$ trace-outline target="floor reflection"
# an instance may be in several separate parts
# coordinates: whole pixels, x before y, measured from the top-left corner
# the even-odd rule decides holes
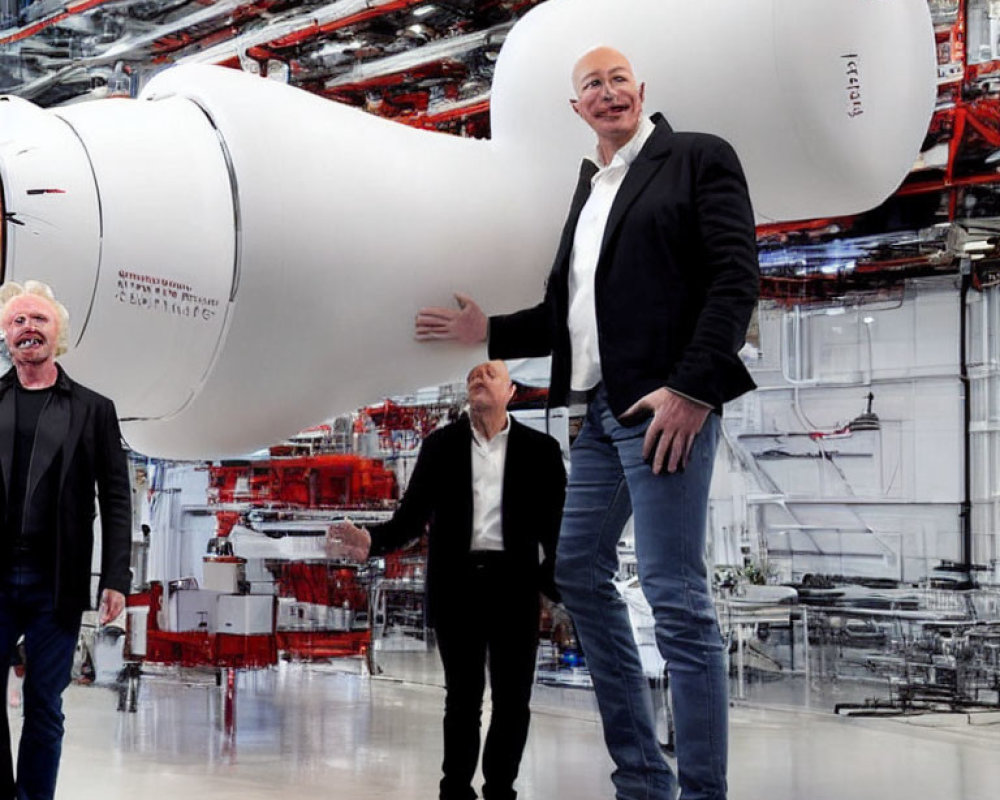
[[[236,684],[236,732],[228,737],[224,724],[223,691],[212,674],[173,670],[142,676],[136,713],[118,712],[115,692],[101,687],[73,686],[66,693],[67,732],[58,800],[124,800],[139,796],[152,800],[257,800],[287,795],[297,800],[341,797],[353,800],[414,800],[437,797],[443,691],[434,653],[386,653],[380,661],[382,673],[374,678],[365,674],[361,662],[348,660],[326,665],[283,663],[270,670],[238,673]],[[1000,781],[1000,717],[943,715],[896,720],[838,718],[828,711],[817,713],[735,707],[732,714],[730,800],[888,800],[911,797],[940,797],[952,800],[994,800]],[[537,687],[532,728],[519,782],[523,800],[609,800],[613,795],[608,776],[612,767],[606,756],[591,692],[579,688]],[[8,709],[15,737],[19,730],[19,709]]]

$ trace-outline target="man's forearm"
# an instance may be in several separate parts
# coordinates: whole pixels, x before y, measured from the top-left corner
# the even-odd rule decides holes
[[[537,306],[510,314],[493,316],[489,318],[487,341],[489,357],[493,359],[504,359],[548,356],[552,351],[551,316],[548,306],[544,303]]]

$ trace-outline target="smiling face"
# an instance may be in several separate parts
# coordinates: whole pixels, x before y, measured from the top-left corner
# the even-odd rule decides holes
[[[26,294],[17,296],[9,301],[3,311],[2,326],[8,349],[15,366],[38,365],[54,361],[59,335],[59,316],[54,306],[43,298],[36,295]]]
[[[467,377],[467,391],[470,408],[477,413],[489,413],[505,409],[514,394],[514,387],[505,363],[499,359],[478,365],[471,370]]]
[[[644,97],[644,84],[637,83],[629,61],[619,51],[606,47],[601,47],[588,52],[575,65],[572,76],[573,85],[578,97],[570,100],[573,109],[597,134],[602,149],[610,147],[612,153],[629,141],[638,129],[641,120]]]

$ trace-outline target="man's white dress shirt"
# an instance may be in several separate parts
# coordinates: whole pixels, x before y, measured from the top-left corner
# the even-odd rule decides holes
[[[472,425],[472,464],[473,520],[471,550],[503,551],[502,512],[503,481],[508,438],[511,422],[508,414],[505,427],[487,442]]]
[[[601,382],[601,369],[595,303],[595,276],[605,229],[612,204],[629,168],[656,127],[647,117],[643,117],[633,138],[617,151],[608,165],[601,165],[599,151],[594,160],[599,168],[591,180],[591,193],[581,212],[576,227],[572,252],[570,257],[568,322],[570,334],[572,360],[571,389],[584,392]]]

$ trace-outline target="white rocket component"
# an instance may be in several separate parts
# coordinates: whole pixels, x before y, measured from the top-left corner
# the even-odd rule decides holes
[[[170,69],[153,78],[137,101],[111,99],[46,111],[13,97],[0,98],[0,169],[4,278],[47,280],[70,310],[75,346],[63,361],[74,376],[115,398],[130,445],[161,457],[196,458],[244,453],[373,398],[461,376],[479,355],[457,346],[421,345],[412,340],[412,318],[419,306],[447,303],[453,290],[471,293],[491,312],[519,308],[540,298],[581,155],[592,151],[593,137],[569,107],[571,65],[590,46],[605,42],[626,51],[647,86],[647,110],[663,110],[676,128],[710,130],[731,139],[742,156],[759,220],[804,218],[859,212],[880,202],[896,188],[916,156],[934,104],[934,48],[925,0],[729,0],[697,5],[683,0],[549,0],[515,25],[498,61],[493,92],[493,141],[473,141],[407,128],[289,87],[222,68],[192,66]]]
[[[496,146],[520,145],[541,164],[559,163],[593,150],[593,134],[567,114],[571,66],[587,49],[608,43],[629,56],[638,79],[646,83],[645,110],[662,110],[675,129],[716,132],[733,143],[745,168],[758,222],[848,215],[876,206],[895,190],[913,164],[926,131],[936,98],[936,53],[927,0],[715,0],[711,2],[663,0],[548,0],[523,18],[508,35],[497,62],[491,102],[492,137]]]

